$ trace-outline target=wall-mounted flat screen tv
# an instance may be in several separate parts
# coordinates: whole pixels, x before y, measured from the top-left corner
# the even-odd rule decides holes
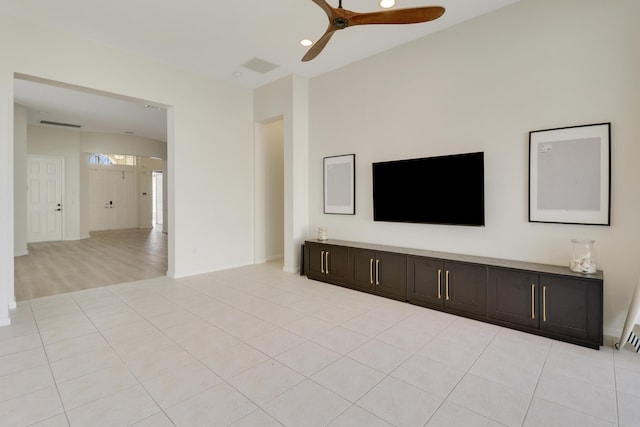
[[[481,226],[485,226],[484,203],[484,152],[471,153],[412,159],[373,163],[373,211],[374,221],[378,221]]]

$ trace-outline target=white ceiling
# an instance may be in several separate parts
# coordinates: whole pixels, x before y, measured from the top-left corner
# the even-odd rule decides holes
[[[27,119],[29,125],[41,125],[40,121],[45,121],[78,125],[82,127],[77,130],[84,131],[125,134],[126,133],[167,142],[167,127],[166,110],[156,105],[149,104],[143,101],[134,101],[92,92],[35,81],[20,79],[14,79],[14,102],[28,108]]]
[[[308,49],[298,43],[305,38],[315,40],[323,34],[328,24],[326,14],[311,0],[230,0],[225,2],[196,0],[167,1],[159,0],[112,0],[107,2],[92,0],[0,0],[0,13],[12,16],[50,28],[88,38],[159,61],[249,88],[255,88],[291,74],[311,78],[511,4],[519,0],[397,0],[397,8],[437,5],[445,7],[446,13],[436,21],[407,25],[372,25],[347,28],[336,33],[320,55],[311,61],[302,63],[301,59]],[[137,135],[166,140],[166,117],[161,121],[157,110],[141,107],[145,101],[135,103],[114,99],[101,99],[105,95],[75,93],[68,88],[48,88],[39,82],[17,81],[15,93],[16,101],[28,107],[32,123],[41,121],[40,111],[46,112],[46,120],[82,124],[82,130],[120,133],[131,131]],[[358,12],[380,10],[376,0],[343,0],[343,8]],[[246,68],[241,65],[255,57],[278,66],[270,72],[262,74]],[[329,0],[330,4],[337,8],[339,0]],[[164,126],[159,132],[157,126]]]

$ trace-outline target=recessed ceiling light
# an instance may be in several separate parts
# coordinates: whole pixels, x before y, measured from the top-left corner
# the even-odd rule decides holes
[[[379,5],[383,8],[392,8],[395,4],[395,0],[380,0]]]
[[[232,73],[233,77],[237,78],[242,76],[242,73],[239,71],[235,71]]]
[[[300,41],[300,43],[301,45],[307,47],[312,45],[314,43],[310,40],[308,39],[304,39]]]

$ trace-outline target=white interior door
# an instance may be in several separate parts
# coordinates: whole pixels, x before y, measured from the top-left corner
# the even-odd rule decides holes
[[[119,171],[116,176],[111,176],[111,197],[110,202],[113,201],[111,206],[112,214],[112,220],[111,229],[120,229],[133,228],[137,226],[136,215],[136,198],[135,200],[136,191],[135,174],[131,171]]]
[[[63,177],[63,159],[58,157],[36,156],[28,156],[28,242],[58,241],[62,240],[62,199]]]
[[[133,228],[137,227],[136,212],[136,192],[135,173],[131,171],[92,169],[90,173],[90,231]]]
[[[89,228],[91,231],[98,230],[107,230],[109,222],[107,218],[108,213],[104,203],[107,196],[102,182],[103,176],[100,170],[90,169],[89,172],[89,209],[90,215]]]

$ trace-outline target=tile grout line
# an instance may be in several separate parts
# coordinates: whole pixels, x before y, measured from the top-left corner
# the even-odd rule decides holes
[[[126,362],[116,350],[108,339],[103,335],[102,331],[94,322],[79,302],[71,294],[71,296],[88,320],[108,345],[125,368],[132,376],[136,381],[138,386],[142,388],[150,399],[154,402],[160,411],[134,422],[136,423],[160,413],[162,413],[175,425],[163,409],[148,391],[137,376],[133,373]],[[107,397],[113,396],[126,390],[136,387],[136,385],[132,385],[109,394],[108,396],[104,396],[90,401],[83,404],[73,409],[76,409],[96,402]],[[118,295],[110,290],[111,285],[102,287],[128,306],[128,304]],[[82,376],[90,375],[91,373],[89,373]],[[92,373],[98,372],[97,370]]]
[[[443,399],[439,406],[429,418],[425,424],[425,427],[433,417],[438,411],[448,400],[451,396],[454,391],[463,380],[469,373],[470,370],[473,366],[479,359],[486,350],[490,343],[493,342],[503,328],[501,327],[497,327],[499,328],[490,341],[486,344],[484,348],[473,361],[449,392]],[[502,424],[496,420],[488,417],[473,410],[465,407],[463,408],[476,414],[486,419],[488,419],[497,423]],[[432,340],[440,336],[450,327],[456,322],[454,320],[439,332]],[[427,356],[423,356],[430,360],[434,360]]]
[[[617,345],[613,342],[615,338],[611,338],[612,353],[611,355],[613,370],[614,392],[615,401],[616,405],[616,423],[619,427],[620,423],[620,409],[618,389],[618,385],[615,351],[622,351],[617,349]]]
[[[549,345],[546,352],[538,377],[535,387],[533,389],[529,403],[523,419],[522,426],[526,421],[532,406],[533,402],[536,397],[536,392],[538,388],[546,365],[553,345],[553,339]]]
[[[55,387],[57,395],[65,417],[67,425],[71,425],[67,411],[58,386],[58,383],[54,375],[53,370],[51,366],[51,362],[44,342],[42,338],[41,330],[34,312],[30,300],[29,303],[29,307],[33,317],[44,354],[46,358],[49,371]],[[58,414],[48,418],[52,418],[62,414]],[[45,420],[40,420],[36,422],[44,421]]]

